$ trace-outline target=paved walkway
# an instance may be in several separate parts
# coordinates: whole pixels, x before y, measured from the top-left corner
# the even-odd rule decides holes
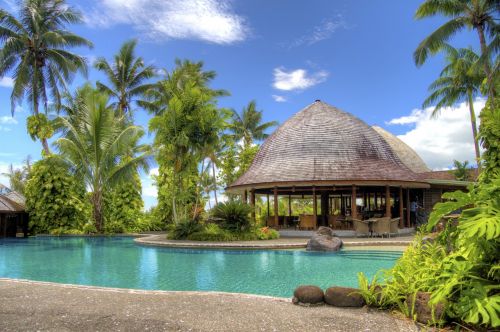
[[[227,248],[250,249],[280,249],[305,248],[308,240],[307,238],[303,238],[283,237],[279,239],[258,241],[241,241],[219,242],[207,242],[183,240],[167,240],[165,234],[156,234],[137,238],[135,239],[136,243],[147,245],[184,248]],[[346,247],[362,247],[367,250],[368,247],[381,246],[397,248],[401,249],[401,247],[407,246],[413,241],[413,236],[402,236],[404,237],[382,238],[341,238]]]
[[[305,308],[293,305],[289,300],[249,295],[221,293],[138,291],[93,287],[75,286],[47,283],[0,279],[0,331],[305,331],[375,331],[379,332],[418,331],[417,327],[409,320],[397,318],[387,313],[362,309],[346,309],[327,306]]]

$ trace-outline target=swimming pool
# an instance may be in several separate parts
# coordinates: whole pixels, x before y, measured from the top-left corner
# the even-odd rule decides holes
[[[352,287],[357,287],[357,273],[361,271],[370,277],[380,269],[391,268],[402,252],[371,250],[366,251],[354,250],[343,250],[337,253],[313,253],[300,250],[226,250],[157,248],[136,245],[131,237],[36,237],[27,239],[0,239],[0,277],[14,278],[75,284],[136,289],[159,290],[218,291],[258,294],[282,297],[291,297],[294,289],[301,284],[313,284],[325,288],[333,285]]]

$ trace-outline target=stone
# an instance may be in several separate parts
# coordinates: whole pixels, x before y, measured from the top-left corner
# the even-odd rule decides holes
[[[359,290],[354,288],[340,287],[331,287],[326,290],[325,295],[325,302],[333,306],[340,307],[362,307],[366,305],[364,298],[359,294]]]
[[[292,301],[295,304],[322,304],[324,301],[324,294],[322,289],[316,286],[310,285],[301,285],[295,289],[294,294]]]
[[[443,319],[445,306],[444,303],[438,303],[435,307],[433,316],[432,308],[429,304],[431,294],[426,292],[418,292],[413,295],[409,295],[406,300],[407,305],[411,316],[412,316],[419,322],[423,324],[434,324],[438,322]]]
[[[339,251],[343,244],[342,240],[340,238],[336,237],[334,231],[328,227],[320,226],[310,239],[307,244],[306,251]]]

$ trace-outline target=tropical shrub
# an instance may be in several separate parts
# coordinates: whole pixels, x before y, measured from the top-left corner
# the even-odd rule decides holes
[[[27,210],[30,216],[30,228],[33,233],[49,233],[55,229],[59,229],[58,233],[73,229],[81,229],[83,225],[90,217],[90,210],[85,198],[85,189],[81,183],[71,173],[67,165],[55,156],[49,156],[35,163],[32,168],[30,173],[30,177],[27,182],[25,190]]]
[[[368,303],[387,308],[396,307],[408,314],[404,301],[408,295],[413,295],[418,291],[431,292],[430,305],[435,306],[439,303],[445,303],[445,313],[449,319],[478,327],[493,328],[500,326],[500,258],[498,254],[500,250],[500,178],[495,178],[470,188],[468,193],[460,192],[448,193],[443,196],[448,201],[436,205],[430,216],[427,231],[431,230],[441,222],[443,216],[458,209],[463,210],[456,221],[447,223],[443,231],[430,243],[418,238],[391,270],[384,272],[369,283],[364,277],[360,275],[360,289]]]
[[[168,235],[169,238],[179,240],[186,239],[192,234],[198,232],[202,230],[202,225],[196,220],[185,220],[175,224],[171,225]]]
[[[223,228],[232,231],[242,232],[247,231],[250,227],[250,218],[251,208],[250,206],[239,201],[233,200],[234,201],[223,202],[218,204],[212,209],[211,213],[213,220]]]
[[[106,222],[104,228],[104,232],[110,234],[119,234],[127,232],[123,223],[118,221],[112,221],[110,222]]]
[[[137,228],[137,225],[142,217],[142,210],[144,205],[141,194],[141,184],[138,173],[135,173],[133,177],[129,181],[120,183],[116,187],[105,194],[106,211],[106,222],[117,223],[121,223],[124,230],[132,230]]]
[[[276,239],[280,237],[279,232],[271,228],[267,227],[263,227],[261,228],[257,228],[255,231],[256,235],[259,240],[267,240]]]
[[[231,241],[235,239],[232,233],[226,230],[219,227],[219,225],[211,223],[207,223],[200,231],[192,233],[188,237],[189,240],[200,241]]]

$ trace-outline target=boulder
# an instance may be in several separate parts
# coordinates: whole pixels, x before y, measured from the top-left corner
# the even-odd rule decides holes
[[[336,251],[340,250],[343,244],[342,240],[335,236],[334,232],[331,228],[327,227],[321,226],[313,235],[308,242],[306,250],[309,251]]]
[[[444,303],[439,303],[435,306],[434,311],[434,316],[431,307],[429,304],[431,294],[426,292],[418,292],[414,295],[409,295],[406,300],[407,305],[411,316],[412,316],[419,322],[423,324],[434,324],[439,322],[443,318],[444,314],[445,307]]]
[[[321,304],[324,302],[324,294],[322,289],[316,286],[310,285],[303,285],[296,288],[294,292],[294,296],[292,300],[293,303],[296,304],[308,305]]]
[[[362,307],[366,304],[364,298],[359,294],[359,290],[354,288],[338,287],[331,287],[326,290],[325,295],[325,302],[333,306],[340,307]]]

